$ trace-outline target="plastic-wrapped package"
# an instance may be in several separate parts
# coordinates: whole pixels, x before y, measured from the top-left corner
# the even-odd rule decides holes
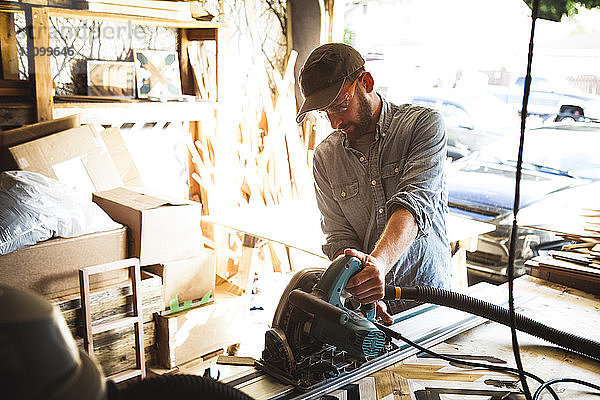
[[[71,237],[119,228],[121,225],[115,222],[99,207],[89,200],[85,200],[72,189],[57,181],[37,173],[26,171],[8,171],[0,173],[0,255],[2,255],[53,237]]]

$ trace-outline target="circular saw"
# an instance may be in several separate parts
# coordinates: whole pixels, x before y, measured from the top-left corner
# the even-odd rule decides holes
[[[344,289],[350,277],[362,269],[362,264],[357,258],[349,256],[340,256],[326,269],[305,269],[295,274],[284,291],[275,313],[271,327],[265,334],[265,345],[261,360],[257,361],[257,366],[279,379],[292,384],[299,389],[308,390],[350,371],[355,370],[365,363],[385,355],[392,347],[391,339],[371,321],[375,318],[374,304],[361,306],[360,313],[351,306],[356,303],[348,299],[344,302]]]

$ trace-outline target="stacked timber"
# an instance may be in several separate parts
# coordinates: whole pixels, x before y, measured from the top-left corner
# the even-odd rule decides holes
[[[312,156],[318,132],[314,123],[307,128],[297,125],[295,120],[296,104],[294,89],[294,67],[297,56],[296,51],[290,51],[283,75],[273,69],[270,84],[264,71],[255,66],[249,74],[255,78],[256,94],[247,98],[239,120],[227,121],[227,126],[231,127],[232,133],[223,130],[199,129],[186,143],[190,153],[191,185],[194,200],[201,202],[203,215],[212,215],[222,213],[232,208],[237,208],[250,210],[312,201],[314,196],[312,180]],[[203,224],[203,230],[207,244],[217,250],[217,274],[228,281],[240,273],[240,262],[244,235],[234,231],[225,231],[211,225]],[[283,246],[271,243],[262,251],[276,271],[289,271],[293,262]],[[204,69],[197,67],[194,72],[198,90],[201,77],[197,72]],[[196,59],[198,54],[192,53],[189,59]]]
[[[539,256],[527,261],[525,265],[531,268],[531,275],[539,278],[573,287],[591,293],[600,294],[600,210],[585,210],[584,224],[580,229],[570,230],[545,229],[570,242],[562,246],[561,251],[553,250],[549,251],[547,255]]]

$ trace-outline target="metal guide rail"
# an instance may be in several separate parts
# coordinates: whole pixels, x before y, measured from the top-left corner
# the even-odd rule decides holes
[[[319,376],[323,379],[316,383],[310,380],[303,386],[291,381],[288,376],[273,370],[266,372],[259,367],[233,377],[227,378],[222,381],[244,392],[257,400],[277,399],[294,400],[317,398],[418,353],[418,351],[403,342],[393,339],[386,353],[376,358],[360,362],[332,348],[327,348],[305,361],[313,364],[314,378]],[[431,347],[485,322],[483,318],[449,308],[424,304],[397,315],[394,323],[391,328],[425,347]],[[505,291],[503,286],[499,287],[483,283],[469,288],[468,294],[496,304],[505,304]]]

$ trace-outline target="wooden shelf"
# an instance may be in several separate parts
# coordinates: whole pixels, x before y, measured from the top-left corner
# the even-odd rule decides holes
[[[55,103],[53,113],[55,118],[59,118],[70,115],[77,114],[81,114],[81,122],[86,123],[112,121],[134,122],[139,121],[199,121],[210,117],[214,118],[214,113],[217,107],[216,103],[212,101],[180,102],[166,102],[134,101],[136,102],[95,103],[87,102],[69,103],[65,102]]]

